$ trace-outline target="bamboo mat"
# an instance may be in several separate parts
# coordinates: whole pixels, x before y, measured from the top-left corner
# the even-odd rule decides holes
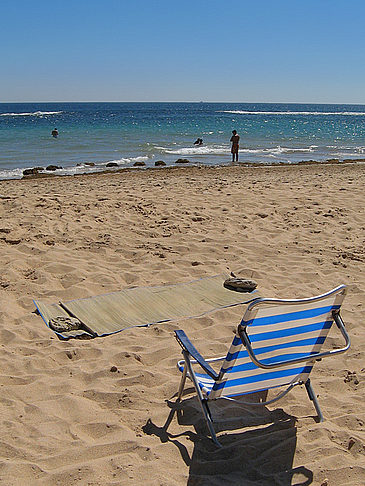
[[[92,337],[109,335],[131,327],[143,326],[190,317],[197,317],[220,308],[233,306],[249,302],[261,296],[257,291],[245,293],[228,290],[223,285],[226,275],[219,275],[211,277],[207,277],[185,283],[159,286],[137,287],[103,295],[74,300],[58,304],[45,304],[34,300],[35,305],[46,324],[49,325],[50,318],[75,316],[84,324],[83,329],[65,332],[56,332],[59,336],[66,339],[87,334]]]

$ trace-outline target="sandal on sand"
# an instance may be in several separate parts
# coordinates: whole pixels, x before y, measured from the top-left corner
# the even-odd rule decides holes
[[[81,325],[81,323],[77,318],[69,317],[58,316],[49,320],[49,327],[55,331],[58,332],[66,332],[75,330],[80,329]]]
[[[224,287],[230,290],[232,290],[240,292],[250,292],[257,288],[257,284],[258,283],[253,280],[238,278],[234,277],[236,278],[229,278],[224,281]]]

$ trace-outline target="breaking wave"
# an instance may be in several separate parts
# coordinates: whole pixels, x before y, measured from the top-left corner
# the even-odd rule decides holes
[[[114,168],[128,168],[132,163],[146,161],[150,158],[142,155],[138,157],[123,158],[116,160],[112,160],[104,162],[98,162],[94,163],[86,162],[82,162],[72,166],[63,167],[51,172],[47,171],[45,167],[43,169],[40,173],[48,174],[67,175],[74,175],[88,173],[101,172],[106,170],[106,165],[109,163],[115,163],[118,165]],[[13,179],[19,179],[23,177],[23,172],[26,168],[30,169],[32,167],[23,167],[25,168],[4,169],[0,169],[0,180]]]
[[[184,147],[177,149],[173,149],[162,147],[155,147],[155,149],[159,150],[164,153],[168,154],[177,155],[224,155],[229,153],[230,149],[225,146],[198,146],[196,147]]]
[[[150,158],[146,156],[138,156],[140,157],[123,158],[100,163],[100,164],[97,165],[103,165],[103,166],[109,163],[116,163],[119,165],[125,165],[136,162],[144,162],[148,160]]]
[[[1,113],[0,116],[37,116],[54,115],[64,113],[61,111],[35,111],[37,112],[17,113]]]
[[[221,110],[220,113],[238,114],[247,115],[304,115],[308,116],[315,115],[313,116],[320,115],[328,115],[351,116],[365,116],[365,112],[321,112],[299,111],[253,111],[231,110]]]
[[[197,156],[206,155],[225,155],[230,153],[230,147],[226,145],[227,146],[211,146],[189,147],[184,147],[177,149],[172,149],[164,147],[156,147],[154,148],[166,154],[191,156],[195,155]],[[249,154],[270,154],[275,155],[287,153],[287,154],[296,153],[309,153],[314,151],[314,149],[318,146],[312,145],[313,146],[300,148],[296,147],[292,148],[279,146],[270,148],[257,148],[257,149],[241,147],[239,152]]]

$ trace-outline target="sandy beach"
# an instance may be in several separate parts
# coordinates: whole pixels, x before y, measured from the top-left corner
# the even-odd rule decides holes
[[[128,170],[116,173],[0,181],[0,353],[0,411],[1,415],[0,482],[3,486],[110,485],[206,486],[237,485],[288,485],[356,486],[365,484],[365,377],[364,344],[365,260],[364,169],[363,163],[264,167],[179,167],[171,169]],[[311,376],[326,422],[316,423],[314,409],[302,387],[298,387],[282,400],[262,409],[242,407],[235,403],[214,403],[213,410],[224,448],[218,450],[208,436],[196,399],[187,394],[179,417],[171,412],[180,379],[176,364],[182,353],[172,331],[183,328],[205,357],[224,355],[243,312],[240,306],[214,312],[203,317],[132,329],[104,338],[59,340],[35,312],[34,299],[49,303],[104,294],[129,287],[178,283],[231,271],[256,280],[263,296],[282,298],[314,297],[343,283],[349,287],[341,313],[353,343],[348,353],[317,363]],[[343,341],[335,332],[330,343],[338,347]]]

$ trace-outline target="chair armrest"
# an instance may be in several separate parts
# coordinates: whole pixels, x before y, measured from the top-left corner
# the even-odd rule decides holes
[[[333,312],[333,317],[337,326],[340,330],[345,340],[345,346],[341,348],[323,352],[310,354],[306,356],[276,363],[268,364],[259,361],[255,355],[248,335],[246,331],[246,327],[241,324],[238,327],[238,332],[243,344],[246,348],[249,355],[254,364],[260,368],[269,369],[277,368],[289,365],[318,359],[343,353],[349,349],[350,345],[350,339],[339,312]]]
[[[209,376],[215,380],[218,380],[218,375],[214,370],[208,363],[201,355],[194,346],[189,339],[183,330],[175,330],[175,336],[178,342],[184,351],[191,355],[201,367]]]

